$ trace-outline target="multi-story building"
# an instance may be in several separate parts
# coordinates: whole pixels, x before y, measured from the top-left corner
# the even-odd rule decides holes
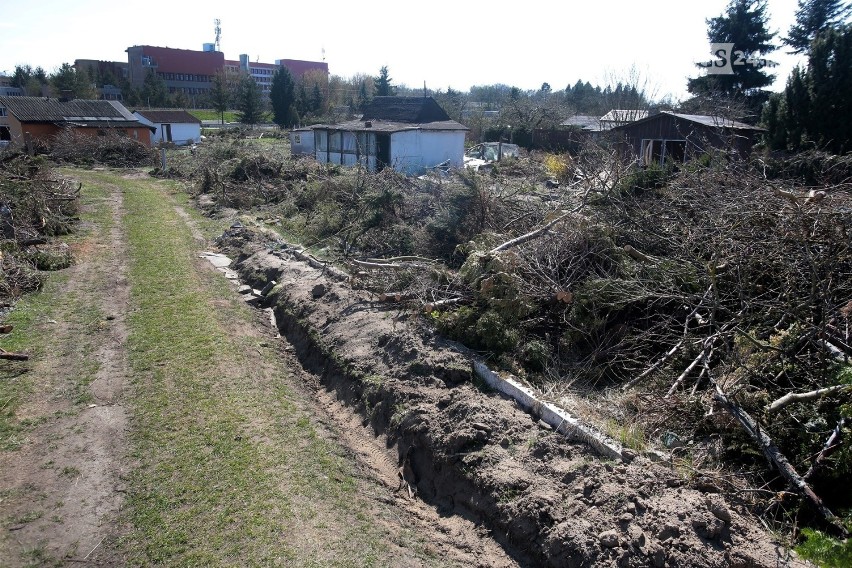
[[[127,48],[128,58],[128,78],[132,86],[139,88],[143,85],[146,76],[149,71],[157,73],[163,80],[171,93],[181,92],[191,97],[208,93],[212,86],[213,76],[219,71],[243,72],[248,73],[266,94],[270,91],[273,76],[276,70],[282,66],[287,68],[295,78],[300,78],[309,71],[319,71],[328,75],[328,63],[285,59],[276,60],[275,64],[269,63],[251,62],[247,54],[240,55],[238,60],[225,60],[223,53],[215,50],[213,44],[204,44],[204,51],[198,51],[150,46],[135,46]]]
[[[119,62],[96,60],[80,59],[76,59],[74,63],[74,67],[77,72],[86,71],[93,82],[102,86],[97,87],[99,100],[114,100],[119,101],[123,100],[122,92],[119,86],[122,82],[128,79],[128,64],[124,62]]]
[[[224,69],[224,55],[220,52],[212,50],[206,51],[198,51],[150,46],[133,46],[126,49],[128,60],[128,79],[132,87],[141,88],[148,73],[153,71],[163,80],[171,93],[181,92],[189,96],[205,94],[211,89],[213,76]]]

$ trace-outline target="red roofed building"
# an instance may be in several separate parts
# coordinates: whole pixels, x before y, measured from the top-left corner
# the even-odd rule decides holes
[[[128,48],[128,78],[132,86],[141,88],[149,71],[157,73],[165,82],[171,93],[182,92],[188,95],[206,94],[211,89],[213,76],[224,68],[224,54],[216,51],[198,51],[148,46],[134,46]]]
[[[300,60],[286,59],[277,59],[275,65],[287,68],[296,81],[306,73],[313,71],[319,71],[328,75],[329,71],[327,62],[321,62]]]
[[[277,69],[282,66],[287,68],[296,80],[309,71],[320,71],[328,75],[328,63],[287,59],[278,60],[274,63],[251,62],[247,54],[240,55],[239,60],[226,60],[223,53],[212,49],[212,44],[205,44],[205,51],[198,51],[150,46],[135,46],[127,48],[128,60],[128,79],[134,87],[141,88],[148,72],[155,72],[163,79],[171,93],[182,92],[190,97],[208,93],[212,87],[213,76],[219,71],[246,72],[252,76],[263,92],[269,93],[271,87],[272,77]]]

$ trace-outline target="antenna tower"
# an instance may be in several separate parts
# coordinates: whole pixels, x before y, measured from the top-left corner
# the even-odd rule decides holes
[[[217,18],[214,20],[215,28],[215,51],[221,51],[220,47],[221,29],[221,20]]]

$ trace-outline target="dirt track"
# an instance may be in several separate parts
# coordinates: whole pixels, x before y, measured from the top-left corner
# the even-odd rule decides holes
[[[127,382],[127,362],[124,344],[127,336],[126,321],[129,289],[126,274],[126,246],[119,224],[123,210],[121,193],[115,192],[104,200],[110,226],[91,227],[91,237],[72,246],[72,253],[81,261],[66,270],[62,283],[46,292],[57,297],[52,314],[35,314],[37,332],[52,339],[48,349],[32,358],[26,369],[33,382],[33,394],[19,411],[18,418],[39,424],[29,432],[19,450],[5,453],[0,468],[0,487],[3,491],[2,515],[7,522],[0,552],[4,566],[38,565],[51,559],[87,560],[113,532],[106,520],[114,518],[120,507],[128,465],[125,460],[128,414],[124,401]]]

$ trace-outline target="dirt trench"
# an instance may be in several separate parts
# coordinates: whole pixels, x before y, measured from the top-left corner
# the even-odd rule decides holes
[[[767,567],[803,565],[758,525],[743,503],[734,502],[689,481],[668,466],[639,457],[626,464],[604,459],[584,444],[564,439],[505,397],[488,391],[474,376],[470,357],[423,325],[416,315],[372,301],[371,295],[298,260],[293,249],[269,241],[268,236],[240,227],[224,233],[218,244],[234,259],[242,280],[259,289],[276,282],[261,303],[273,311],[281,334],[293,345],[295,357],[339,403],[356,410],[369,435],[382,437],[395,452],[397,463],[385,466],[388,473],[396,465],[399,487],[436,509],[442,518],[464,517],[489,532],[518,564],[560,567],[600,566]]]

